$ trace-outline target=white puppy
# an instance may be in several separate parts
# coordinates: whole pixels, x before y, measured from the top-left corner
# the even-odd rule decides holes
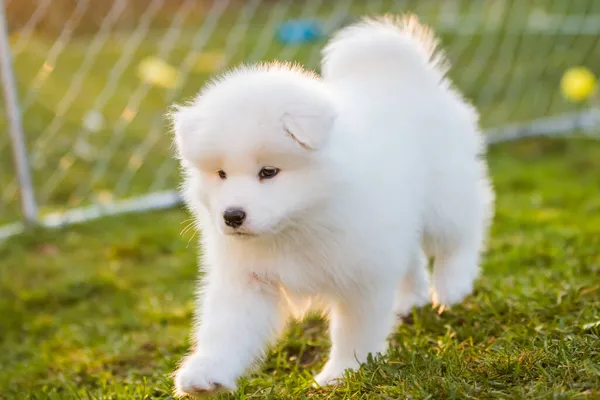
[[[403,314],[430,301],[427,257],[434,258],[432,301],[446,305],[456,304],[471,293],[493,209],[493,195],[482,156],[485,148],[478,127],[478,114],[446,80],[447,63],[432,33],[413,17],[398,19],[366,20],[340,31],[325,48],[321,78],[298,67],[276,64],[238,68],[206,87],[192,103],[175,109],[172,116],[178,153],[185,173],[184,197],[202,232],[203,288],[200,292],[195,348],[175,375],[178,394],[207,395],[236,388],[236,380],[254,364],[283,329],[289,314],[315,298],[329,311],[332,346],[328,362],[314,380],[322,386],[340,379],[346,369],[356,369],[371,354],[383,353],[397,313]]]

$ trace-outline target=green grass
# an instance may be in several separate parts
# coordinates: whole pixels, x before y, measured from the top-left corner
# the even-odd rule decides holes
[[[547,399],[600,398],[600,179],[600,142],[545,140],[502,145],[491,150],[489,161],[498,196],[497,214],[482,277],[478,281],[475,292],[460,305],[440,315],[429,307],[417,310],[394,333],[388,359],[373,361],[336,389],[310,389],[310,377],[324,364],[329,344],[324,323],[316,319],[292,324],[285,337],[274,347],[259,371],[241,381],[239,391],[222,399],[441,399],[445,398],[472,399],[524,398]],[[181,209],[163,212],[109,218],[59,231],[34,231],[0,244],[0,399],[165,399],[172,398],[170,374],[187,349],[193,311],[197,250],[190,234],[179,235],[188,217]]]
[[[60,25],[55,18],[46,23],[54,28],[34,32],[28,39],[16,31],[11,35],[20,98],[25,102],[23,118],[32,160],[33,176],[42,214],[75,206],[121,198],[174,187],[178,178],[163,117],[169,104],[191,97],[209,77],[207,73],[192,69],[181,88],[166,90],[142,85],[137,73],[138,63],[147,56],[158,54],[180,70],[192,65],[203,51],[222,51],[229,67],[253,58],[267,60],[275,58],[294,60],[314,68],[318,66],[319,51],[324,41],[286,48],[274,38],[275,26],[282,20],[297,17],[337,18],[339,22],[376,11],[413,12],[436,28],[448,13],[448,1],[431,0],[383,1],[360,0],[291,2],[287,0],[271,1],[245,1],[233,1],[221,14],[213,31],[207,36],[198,35],[206,25],[208,2],[197,2],[193,8],[178,13],[177,8],[186,2],[153,2],[164,5],[148,15],[149,27],[143,28],[144,13],[153,7],[140,5],[123,15],[138,17],[125,28],[118,24],[104,36],[93,33],[109,10],[103,6],[77,26],[73,37],[57,42]],[[459,15],[479,18],[483,28],[496,19],[504,28],[494,32],[477,31],[474,35],[462,35],[441,29],[439,34],[454,66],[451,74],[459,86],[481,111],[483,126],[488,127],[546,116],[573,109],[558,93],[558,82],[566,67],[582,64],[600,72],[599,39],[593,35],[549,35],[524,31],[528,16],[541,10],[551,13],[578,15],[600,13],[600,3],[593,0],[574,0],[566,6],[554,0],[485,0],[475,1],[455,1]],[[14,221],[18,216],[16,184],[7,139],[0,136],[0,223]],[[82,127],[84,115],[96,108],[107,118],[105,128],[93,134]],[[72,13],[68,5],[63,5],[68,12],[52,11],[65,19]],[[170,23],[179,24],[171,36],[167,30]],[[12,0],[12,7],[27,4]],[[26,21],[22,12],[16,21]],[[6,124],[0,117],[0,131]],[[97,100],[103,91],[104,101]]]

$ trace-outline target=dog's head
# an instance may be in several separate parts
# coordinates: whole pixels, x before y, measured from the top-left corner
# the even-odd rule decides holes
[[[186,200],[194,207],[202,207],[218,230],[226,235],[259,236],[276,233],[298,222],[306,212],[316,207],[324,200],[328,187],[323,149],[326,145],[335,117],[334,107],[323,85],[316,76],[298,68],[284,65],[266,65],[252,68],[242,68],[233,71],[206,87],[192,103],[174,109],[172,116],[178,153],[187,175]]]

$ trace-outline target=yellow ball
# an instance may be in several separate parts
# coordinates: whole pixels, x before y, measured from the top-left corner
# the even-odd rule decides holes
[[[177,84],[178,76],[177,70],[163,60],[156,57],[150,57],[143,60],[138,67],[138,73],[141,80],[155,86],[166,88],[172,88]]]
[[[563,76],[560,83],[562,94],[569,101],[577,103],[586,99],[593,95],[597,89],[597,81],[595,76],[587,67],[575,67],[567,69]]]

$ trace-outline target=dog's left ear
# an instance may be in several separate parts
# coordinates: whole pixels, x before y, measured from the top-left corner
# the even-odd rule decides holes
[[[197,120],[197,113],[193,104],[179,105],[172,106],[168,116],[172,125],[173,139],[179,159],[185,159],[189,160],[193,157],[194,141],[195,132],[194,131],[198,125]]]
[[[295,113],[287,113],[283,118],[283,128],[287,134],[301,146],[308,150],[315,150],[319,149],[327,142],[335,120],[335,111],[331,108],[325,107],[313,114]]]

